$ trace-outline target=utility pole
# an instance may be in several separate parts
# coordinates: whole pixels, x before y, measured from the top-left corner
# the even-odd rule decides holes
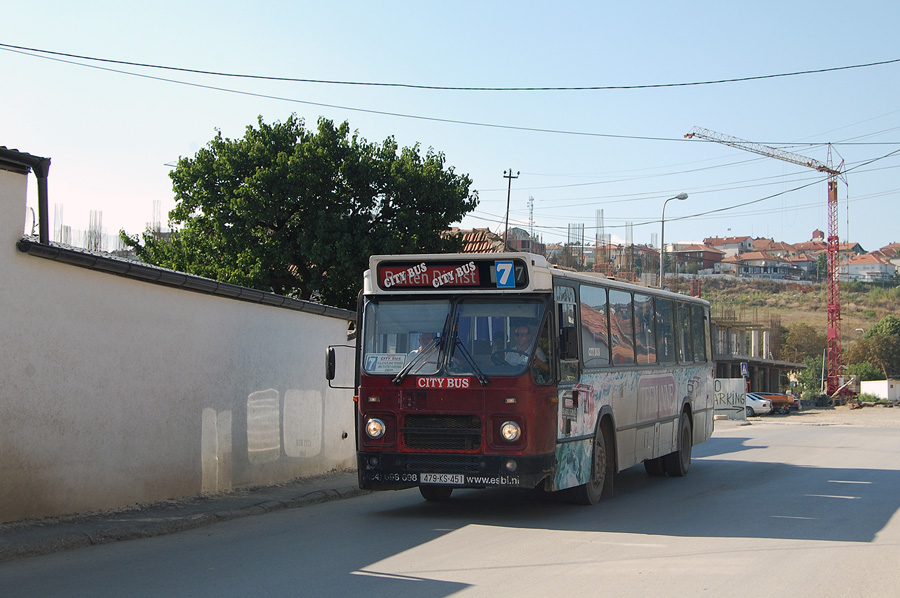
[[[508,227],[509,213],[511,189],[511,181],[519,176],[520,172],[518,170],[514,176],[511,169],[504,171],[503,176],[508,179],[508,191],[506,211],[504,239],[504,251],[509,251],[508,238]]]

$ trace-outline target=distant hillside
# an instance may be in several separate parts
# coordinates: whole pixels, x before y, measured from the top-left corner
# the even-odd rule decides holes
[[[802,322],[823,329],[827,328],[827,290],[824,284],[802,286],[798,284],[769,281],[738,281],[709,278],[702,278],[701,296],[711,303],[713,314],[729,312],[739,320],[765,323],[774,317],[781,320],[782,325],[787,326],[795,322]],[[842,336],[848,340],[858,338],[862,335],[857,329],[865,330],[889,313],[900,314],[900,286],[885,287],[855,283],[842,283],[841,288],[841,322]],[[690,280],[681,279],[676,287],[668,280],[671,289],[685,293],[690,293]]]

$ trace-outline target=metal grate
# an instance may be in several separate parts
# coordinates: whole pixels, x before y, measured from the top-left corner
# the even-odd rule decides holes
[[[477,415],[407,415],[401,432],[404,444],[407,448],[417,450],[447,450],[472,451],[480,449],[482,437],[481,420]]]

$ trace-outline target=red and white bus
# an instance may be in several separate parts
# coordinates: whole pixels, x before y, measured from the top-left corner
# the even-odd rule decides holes
[[[455,488],[513,487],[563,491],[574,501],[591,505],[612,491],[615,472],[643,463],[649,475],[685,476],[691,464],[692,445],[706,441],[713,431],[713,380],[715,368],[711,358],[709,304],[703,300],[594,275],[554,269],[540,256],[522,253],[371,256],[360,299],[357,335],[355,389],[359,487],[376,490],[418,487],[427,500],[446,500]],[[334,349],[330,347],[326,367],[329,380],[334,379]]]

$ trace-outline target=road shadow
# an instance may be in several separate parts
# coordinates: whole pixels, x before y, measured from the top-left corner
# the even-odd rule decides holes
[[[475,524],[576,531],[608,532],[693,537],[740,537],[843,542],[872,542],[900,507],[900,472],[892,470],[809,467],[777,463],[717,459],[713,457],[766,447],[744,447],[742,438],[712,440],[701,458],[695,459],[688,475],[682,478],[648,477],[640,465],[616,474],[615,495],[590,508],[569,504],[561,496],[531,491],[493,489],[456,491],[449,501],[438,503],[425,502],[377,512],[379,516],[403,522],[438,517],[453,526]]]

